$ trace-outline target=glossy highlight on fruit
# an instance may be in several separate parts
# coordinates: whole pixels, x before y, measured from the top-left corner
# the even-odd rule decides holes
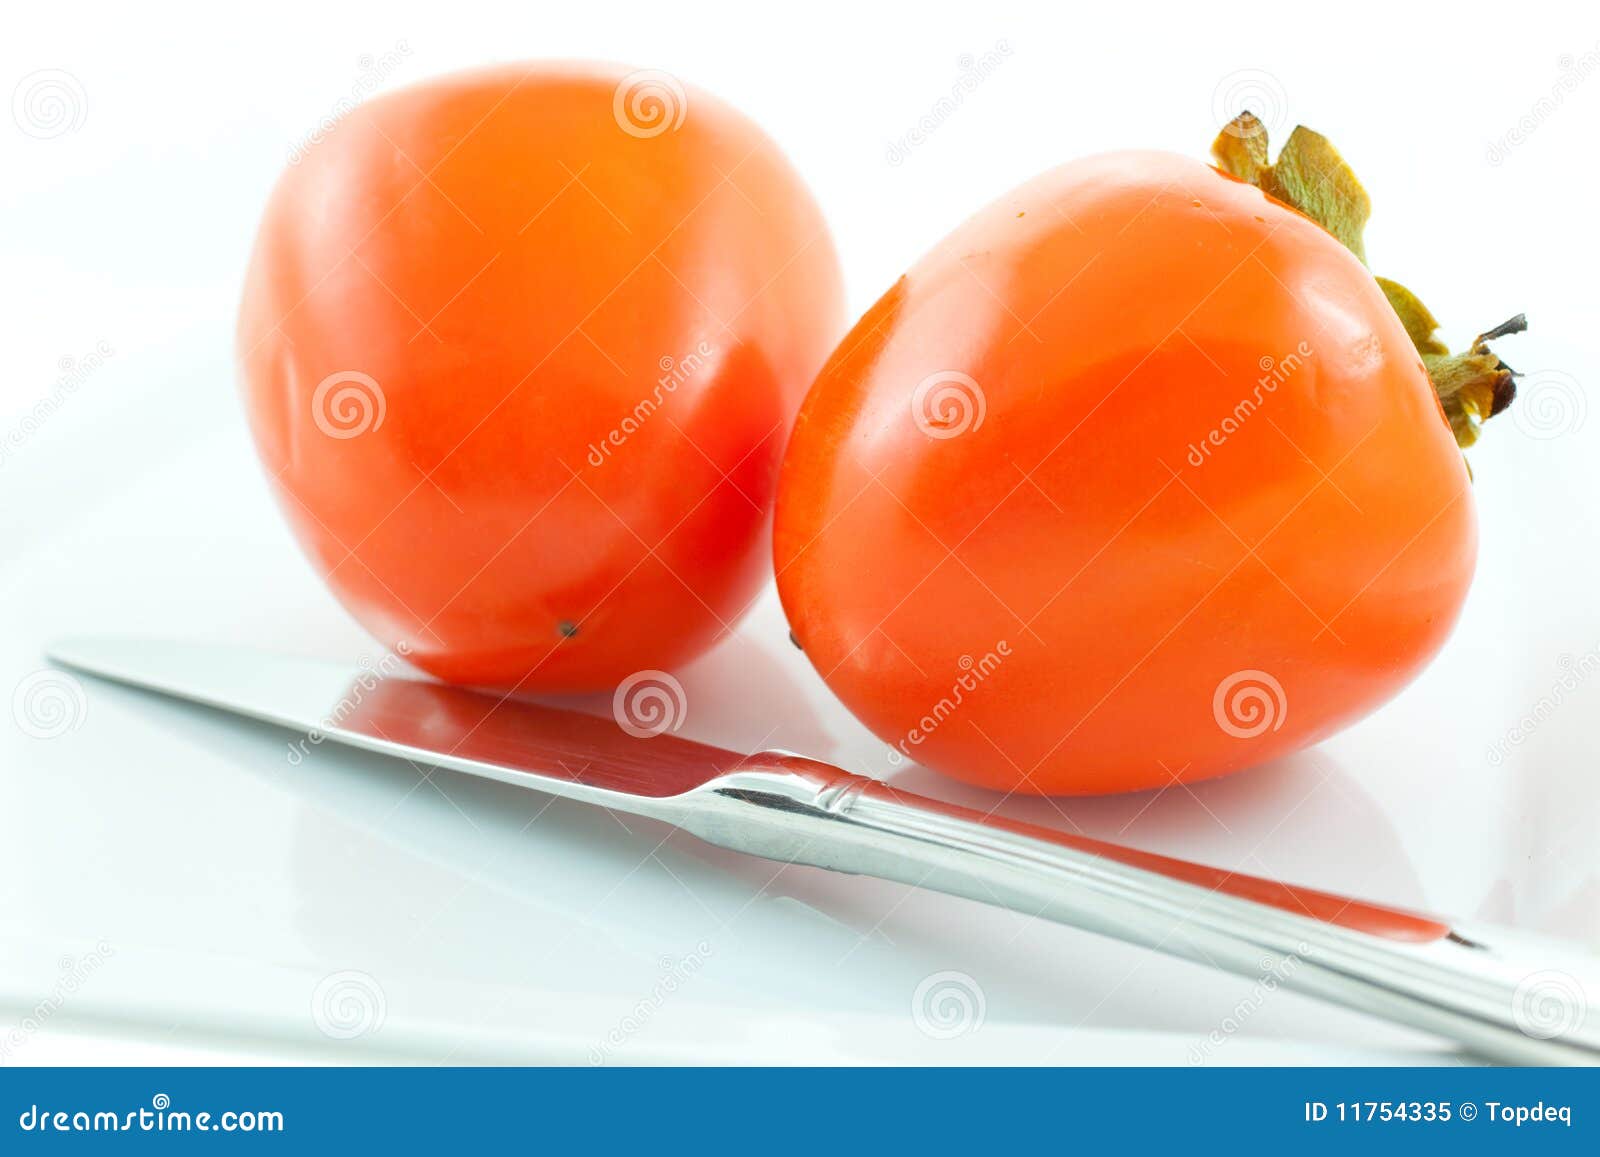
[[[1321,225],[1235,176],[1178,155],[1133,151],[1072,162],[1016,189],[963,224],[885,294],[840,345],[805,401],[782,466],[774,541],[780,593],[795,636],[832,690],[902,758],[1005,792],[1080,794],[1165,787],[1257,765],[1323,738],[1387,700],[1432,658],[1453,626],[1473,573],[1477,535],[1468,473],[1417,347],[1374,276]]]
[[[237,336],[244,396],[260,457],[297,538],[343,604],[385,644],[408,643],[412,662],[449,681],[533,690],[603,689],[642,669],[673,667],[705,648],[731,625],[767,577],[770,507],[781,449],[801,396],[844,327],[841,277],[820,210],[771,140],[734,109],[666,74],[595,65],[533,64],[446,77],[367,102],[312,144],[280,180],[265,213],[247,279]]]

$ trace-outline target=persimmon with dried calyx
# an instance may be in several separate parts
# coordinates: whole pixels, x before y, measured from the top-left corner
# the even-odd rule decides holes
[[[1317,134],[1298,128],[1272,164],[1260,123],[1247,116],[1230,124],[1214,146],[1217,167],[1169,154],[1129,151],[1069,163],[1016,189],[970,219],[895,284],[837,348],[804,402],[780,475],[775,544],[780,594],[796,638],[835,693],[902,758],[999,790],[1063,795],[1154,788],[1233,772],[1312,744],[1384,703],[1424,667],[1451,631],[1473,575],[1477,538],[1468,471],[1460,450],[1513,396],[1513,376],[1486,343],[1522,327],[1516,318],[1452,356],[1434,335],[1437,323],[1410,291],[1369,273],[1361,246],[1369,199],[1336,152]]]

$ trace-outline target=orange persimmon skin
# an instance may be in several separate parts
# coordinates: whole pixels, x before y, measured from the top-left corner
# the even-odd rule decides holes
[[[1476,525],[1467,472],[1416,351],[1368,270],[1316,224],[1251,187],[1202,164],[1169,154],[1127,153],[1090,158],[1044,174],[979,213],[938,246],[865,315],[831,358],[804,403],[781,472],[774,543],[783,607],[807,656],[846,705],[904,758],[1007,793],[1093,794],[1164,786],[1228,773],[1303,748],[1374,709],[1409,681],[1441,646],[1460,610],[1475,565]]]
[[[244,397],[259,454],[296,536],[337,597],[374,634],[438,677],[469,684],[567,691],[609,687],[639,669],[673,667],[721,636],[768,579],[771,499],[786,433],[805,390],[844,328],[842,281],[826,226],[812,198],[771,140],[731,107],[670,77],[607,66],[533,64],[446,77],[367,102],[312,144],[280,180],[265,213],[246,284],[238,334]]]

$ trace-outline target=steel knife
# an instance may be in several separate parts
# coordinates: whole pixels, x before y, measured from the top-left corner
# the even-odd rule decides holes
[[[1468,924],[1169,858],[923,797],[797,754],[772,750],[748,755],[582,713],[443,684],[233,647],[108,637],[62,641],[48,653],[61,666],[365,750],[667,822],[713,845],[772,860],[897,881],[1067,924],[1256,979],[1269,960],[1277,985],[1446,1038],[1487,1059],[1528,1064],[1600,1064],[1600,1015],[1590,1005],[1600,994],[1600,960],[1576,947],[1506,929]]]

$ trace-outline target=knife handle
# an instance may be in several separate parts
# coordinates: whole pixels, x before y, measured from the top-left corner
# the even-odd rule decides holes
[[[1501,928],[1464,927],[1451,921],[1172,859],[932,800],[798,756],[777,752],[759,754],[686,796],[675,822],[710,843],[773,859],[898,881],[1046,918],[1243,975],[1449,1038],[1490,1059],[1533,1064],[1600,1064],[1600,1014],[1592,1013],[1588,993],[1600,994],[1600,961],[1569,946]]]

